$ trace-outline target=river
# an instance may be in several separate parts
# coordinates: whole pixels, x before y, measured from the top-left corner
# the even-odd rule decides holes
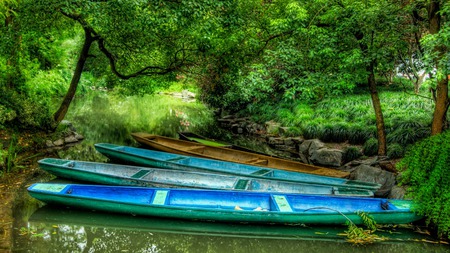
[[[194,252],[297,252],[441,252],[450,252],[449,245],[439,243],[431,237],[411,226],[386,227],[376,233],[380,241],[372,244],[357,246],[347,242],[344,233],[347,227],[319,227],[234,224],[140,217],[90,211],[75,210],[61,207],[46,206],[27,195],[26,188],[18,193],[20,203],[14,212],[15,214],[13,252]],[[148,96],[110,101],[104,93],[97,96],[75,102],[68,117],[79,133],[84,135],[85,139],[82,143],[68,149],[55,152],[56,157],[68,159],[96,161],[107,161],[92,148],[95,142],[107,142],[119,144],[136,145],[128,134],[134,131],[143,131],[171,136],[175,136],[177,131],[183,130],[204,131],[214,129],[211,112],[198,103],[181,103],[175,98]],[[254,145],[254,141],[248,139],[247,144],[266,152],[268,148],[261,145]],[[32,181],[47,181],[49,178],[36,178]],[[240,140],[240,146],[246,140]]]

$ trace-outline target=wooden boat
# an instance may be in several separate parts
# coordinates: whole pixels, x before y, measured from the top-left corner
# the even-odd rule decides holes
[[[180,139],[182,140],[194,142],[210,146],[220,147],[229,148],[233,148],[233,144],[223,142],[204,137],[204,136],[199,135],[192,132],[178,132],[179,138]],[[246,151],[250,152],[252,151],[248,150]]]
[[[364,189],[374,191],[380,188],[380,184],[366,182],[341,178],[328,177],[311,174],[258,167],[250,165],[236,163],[196,157],[186,156],[170,153],[126,146],[122,146],[106,143],[99,143],[94,145],[97,151],[98,151],[112,160],[118,162],[149,167],[157,167],[169,169],[183,170],[205,172],[231,174],[248,177],[266,179],[273,179],[301,183],[317,184],[335,186],[342,186],[349,188]]]
[[[87,209],[147,216],[153,216],[169,218],[230,222],[293,224],[324,224],[333,225],[344,224],[348,221],[358,224],[364,224],[357,212],[363,212],[371,216],[377,224],[401,224],[413,222],[422,218],[411,211],[412,202],[405,200],[393,200],[373,198],[335,197],[316,195],[270,193],[235,191],[142,187],[93,185],[38,183],[29,186],[28,191],[31,196],[46,203]]]
[[[155,135],[144,133],[132,133],[133,138],[140,143],[156,150],[190,156],[221,160],[226,161],[270,168],[307,173],[326,176],[344,178],[349,177],[349,172],[315,166],[294,161],[273,157],[241,151],[210,146],[172,138]]]
[[[242,151],[267,156],[273,157],[277,157],[278,156],[272,155],[271,155],[261,152],[256,151],[248,148],[233,144],[220,141],[219,141],[205,137],[192,132],[178,132],[179,138],[181,140],[189,141],[202,144],[204,145],[218,147],[225,148]]]
[[[131,166],[103,163],[78,161],[49,158],[45,158],[38,161],[40,168],[58,177],[101,184],[132,186],[193,188],[212,189],[231,190],[254,191],[266,191],[292,193],[315,194],[346,196],[373,197],[373,192],[368,190],[358,189],[354,189],[343,187],[336,187],[325,185],[318,185],[302,183],[297,183],[275,180],[244,177],[232,175],[194,172],[175,170]]]

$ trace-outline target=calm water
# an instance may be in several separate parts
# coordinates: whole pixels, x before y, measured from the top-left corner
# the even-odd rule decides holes
[[[386,231],[377,233],[384,241],[364,246],[354,246],[346,242],[343,234],[345,227],[262,226],[258,225],[217,223],[147,218],[96,212],[75,210],[60,207],[44,206],[29,196],[24,188],[19,198],[20,203],[15,211],[14,238],[14,252],[193,252],[243,252],[247,253],[268,252],[272,253],[281,252],[327,252],[450,252],[449,245],[438,244],[431,238],[421,233],[414,232],[411,228],[391,228]],[[77,101],[69,118],[80,133],[87,137],[83,143],[69,149],[56,152],[60,158],[96,161],[107,161],[92,147],[95,142],[109,142],[119,144],[135,145],[128,133],[135,131],[144,131],[176,137],[176,131],[185,130],[179,122],[189,120],[192,131],[211,129],[211,114],[203,111],[207,109],[197,104],[181,104],[177,101],[168,99],[142,97],[143,102],[136,98],[112,102],[103,97],[87,101]],[[261,152],[268,148],[258,144]],[[255,142],[249,139],[248,144],[254,147]],[[148,102],[148,100],[157,101],[157,105]],[[102,110],[97,107],[106,104]],[[45,181],[50,179],[35,179],[39,181]],[[246,141],[240,140],[240,146]],[[96,119],[92,124],[92,118]]]

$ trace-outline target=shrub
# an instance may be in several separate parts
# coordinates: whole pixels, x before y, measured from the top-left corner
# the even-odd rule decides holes
[[[352,146],[348,146],[350,147],[346,147],[344,151],[343,156],[344,163],[346,163],[353,160],[357,159],[362,156],[362,153],[358,147]]]
[[[392,143],[387,146],[387,156],[392,159],[399,158],[403,157],[405,152],[405,150],[403,146],[397,143]]]
[[[416,123],[412,122],[404,122],[393,127],[393,130],[387,134],[387,143],[398,143],[405,146],[416,142],[430,135],[430,128],[426,125],[422,125],[416,121]]]
[[[378,140],[375,138],[369,138],[364,144],[363,149],[363,153],[368,156],[372,156],[377,154],[378,152]]]
[[[397,166],[399,170],[404,172],[400,183],[409,185],[407,195],[415,200],[417,204],[415,211],[420,215],[425,215],[427,224],[432,224],[436,225],[439,235],[445,235],[450,239],[450,205],[447,204],[450,202],[450,175],[448,167],[450,163],[450,130],[439,135],[433,136],[416,143],[406,154],[403,160]]]

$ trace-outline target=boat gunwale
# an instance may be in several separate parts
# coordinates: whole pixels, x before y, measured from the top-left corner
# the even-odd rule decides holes
[[[232,188],[213,188],[206,186],[185,185],[181,183],[162,181],[164,182],[158,182],[157,180],[151,179],[134,178],[130,176],[111,174],[91,170],[84,168],[71,167],[66,164],[72,164],[81,163],[88,164],[82,166],[96,166],[96,164],[102,164],[99,166],[114,167],[119,167],[121,166],[137,170],[148,170],[148,173],[157,172],[165,173],[165,172],[177,174],[182,173],[184,171],[170,169],[146,167],[126,165],[112,164],[107,163],[103,164],[94,162],[70,160],[51,158],[45,158],[38,161],[39,165],[43,164],[46,168],[41,168],[51,173],[54,172],[59,175],[65,171],[77,172],[85,176],[93,175],[120,180],[135,181],[142,184],[140,185],[169,185],[175,187],[181,186],[183,188],[193,189],[197,188],[207,190],[224,190],[250,192],[263,192],[284,194],[288,194],[292,193],[297,194],[320,195],[327,196],[340,196],[357,197],[359,198],[364,197],[369,198],[373,197],[373,193],[372,191],[364,189],[356,189],[343,186],[337,186],[325,185],[303,182],[296,182],[260,177],[262,178],[249,177],[230,174],[218,174],[196,171],[187,171],[188,174],[206,176],[213,174],[219,177],[233,180]],[[318,194],[308,193],[275,191],[257,190],[248,190],[249,185],[247,184],[245,189],[237,189],[234,187],[242,180],[246,180],[250,182],[256,180],[256,183],[275,182],[291,184],[300,187],[305,186],[331,188],[331,192],[337,191],[338,193],[353,190],[361,192],[361,195],[353,194]],[[54,164],[45,161],[49,159],[56,160],[64,160],[68,162],[64,164]],[[55,171],[58,169],[52,169],[52,166],[64,171]],[[371,195],[363,195],[364,192],[368,193],[372,193]],[[93,181],[89,180],[87,181],[99,183],[99,181]],[[69,177],[73,179],[73,174]],[[105,184],[102,180],[101,184]],[[114,184],[119,186],[122,184]],[[130,185],[131,186],[138,186],[136,185]]]
[[[108,151],[106,156],[111,155],[111,152],[117,152],[125,156],[129,156],[138,158],[147,161],[151,161],[151,163],[163,163],[168,164],[170,169],[175,169],[184,168],[189,170],[191,168],[203,171],[207,169],[202,167],[193,165],[186,165],[181,163],[175,162],[168,160],[162,160],[148,157],[139,154],[123,151],[127,148],[136,149],[140,150],[139,148],[118,145],[106,143],[97,143],[93,145],[100,149],[106,150]],[[328,178],[335,180],[341,180],[344,182],[354,181],[358,183],[364,183],[361,185],[348,185],[336,183],[312,183],[310,184],[326,185],[340,187],[344,186],[353,189],[362,189],[367,190],[374,191],[378,190],[382,184],[366,185],[364,181],[350,180],[342,178],[337,178],[317,175],[300,172],[286,171],[287,172],[303,174],[310,176],[314,176]],[[198,159],[207,160],[215,162],[226,163],[233,163],[231,162],[223,161],[219,161],[212,159],[206,158],[190,157],[185,155],[173,154],[178,157],[170,160],[177,159],[177,161],[187,159]],[[225,172],[222,170],[212,169],[210,168],[206,170],[215,173],[223,173],[235,175],[244,175],[241,173],[230,171]],[[290,182],[295,182],[308,183],[305,181],[301,181],[293,180],[282,178],[275,178],[278,180]],[[251,175],[250,177],[258,178],[263,179],[267,179],[267,177],[256,175]],[[166,153],[168,152],[157,151],[145,149],[141,150],[161,153]],[[255,167],[260,169],[261,167],[250,165],[245,164],[240,165]],[[267,170],[278,170],[271,168],[267,168]],[[109,147],[107,146],[114,145],[114,148]]]

